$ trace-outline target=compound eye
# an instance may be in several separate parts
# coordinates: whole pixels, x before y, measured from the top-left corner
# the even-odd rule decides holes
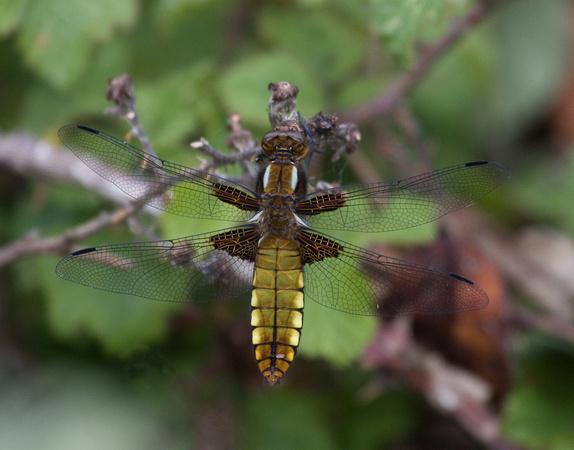
[[[304,139],[294,141],[292,146],[292,150],[294,158],[297,160],[304,158],[307,154],[309,150],[306,139],[302,138]]]
[[[277,143],[276,141],[278,136],[278,132],[272,131],[263,136],[261,143],[261,147],[264,154],[269,155],[273,154],[275,150]]]
[[[302,153],[305,152],[306,148],[305,142],[299,141],[297,142],[295,142],[292,148],[294,155],[298,156]]]

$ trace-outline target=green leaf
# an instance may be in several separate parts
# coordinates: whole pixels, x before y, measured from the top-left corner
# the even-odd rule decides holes
[[[574,346],[557,341],[552,338],[540,335],[532,337],[522,365],[522,374],[507,400],[503,420],[504,433],[516,443],[532,449],[571,449],[574,441],[574,410],[571,405],[574,394],[574,386],[571,375],[574,371]]]
[[[72,116],[74,121],[79,117],[86,121],[88,115],[94,116],[94,120],[101,122],[104,110],[112,105],[106,100],[105,93],[107,85],[106,80],[113,76],[121,74],[125,69],[125,57],[129,50],[129,46],[124,39],[115,39],[107,45],[102,46],[93,52],[93,56],[88,63],[86,70],[90,75],[85,77],[68,86],[70,90],[70,95],[64,95],[45,83],[35,83],[30,86],[22,100],[22,111],[19,117],[19,126],[39,130],[44,130],[51,127],[52,132],[55,123],[58,127],[70,121]],[[45,114],[48,109],[51,114]]]
[[[331,449],[336,448],[334,440],[318,406],[317,399],[310,395],[302,395],[290,390],[272,390],[260,391],[246,399],[243,413],[244,423],[241,448],[257,450],[271,447],[275,450],[308,449]]]
[[[228,0],[201,0],[197,1],[175,0],[160,0],[151,2],[143,2],[142,13],[137,26],[129,35],[130,43],[130,58],[133,64],[129,71],[135,77],[151,79],[164,77],[168,72],[177,71],[208,59],[216,59],[221,51],[221,39],[227,34],[222,31],[228,26],[230,18],[229,4]]]
[[[484,156],[485,148],[492,147],[502,148],[508,142],[531,129],[534,120],[540,120],[556,87],[557,79],[563,73],[567,49],[564,22],[566,15],[563,2],[541,2],[534,0],[527,0],[519,2],[511,2],[495,16],[496,21],[475,30],[439,60],[428,76],[417,87],[413,97],[416,115],[419,119],[426,134],[443,143],[452,146],[453,153],[460,154],[460,147],[476,148]]]
[[[547,159],[533,158],[528,162],[507,187],[509,191],[507,197],[512,199],[512,208],[522,215],[526,214],[535,220],[553,223],[569,233],[574,233],[574,210],[572,206],[572,192],[574,192],[574,158],[569,158],[550,163]]]
[[[349,421],[345,429],[348,434],[349,443],[345,448],[359,448],[366,449],[385,448],[394,441],[407,436],[414,429],[418,422],[417,405],[417,400],[414,394],[405,390],[386,389],[383,393],[368,403],[359,406],[355,404],[348,407],[354,407],[349,413]]]
[[[295,10],[287,10],[277,7],[267,8],[261,16],[259,29],[264,38],[294,57],[303,65],[312,69],[322,80],[331,82],[346,80],[350,75],[360,64],[368,48],[364,44],[367,37],[363,29],[354,26],[347,15],[337,15],[334,9],[311,9],[307,11]],[[285,69],[290,66],[287,61],[279,66]],[[294,80],[283,76],[283,80],[293,81]]]
[[[299,351],[309,357],[323,357],[333,364],[339,367],[347,366],[357,360],[362,353],[367,343],[373,339],[377,325],[376,317],[351,315],[322,306],[311,300],[307,299],[304,311],[304,324]]]
[[[197,131],[202,120],[220,121],[225,124],[224,118],[219,116],[213,96],[208,95],[209,84],[208,80],[212,77],[213,63],[206,59],[181,69],[168,72],[163,76],[147,82],[141,82],[137,84],[137,107],[141,114],[140,118],[148,135],[151,139],[158,152],[161,146],[173,146],[177,143],[183,142],[183,138]],[[168,154],[162,153],[161,158],[167,158]],[[188,146],[185,150],[189,155],[191,151]]]
[[[350,81],[343,86],[338,96],[338,104],[342,109],[349,108],[365,103],[371,100],[381,93],[382,88],[391,82],[390,76],[377,73],[369,76],[367,75],[351,79]],[[360,151],[368,151],[361,147]]]
[[[367,3],[371,11],[370,20],[371,29],[382,36],[386,49],[403,61],[409,61],[414,55],[417,41],[428,41],[442,34],[450,20],[468,6],[468,1],[452,0],[371,0]]]
[[[167,329],[166,321],[182,304],[155,301],[93,289],[62,280],[53,272],[57,259],[47,258],[36,265],[37,279],[41,280],[46,290],[46,299],[47,323],[52,332],[61,339],[73,342],[88,338],[96,340],[108,354],[123,356],[135,347],[151,344],[163,338]]]
[[[187,16],[191,16],[196,12],[198,8],[207,5],[209,6],[215,4],[214,0],[161,0],[159,1],[155,1],[153,7],[153,11],[160,22],[167,22],[178,21]]]
[[[0,16],[0,38],[5,37],[16,30],[21,24],[24,14],[26,2],[21,0],[3,0],[1,7],[2,13]]]
[[[299,87],[301,94],[298,99],[305,116],[314,114],[324,105],[321,87],[306,66],[288,54],[279,52],[258,54],[243,60],[228,69],[219,81],[218,89],[227,112],[239,112],[244,120],[261,127],[269,128],[267,105],[271,94],[267,89],[268,83],[282,81],[289,81]]]
[[[533,122],[541,120],[550,103],[550,99],[557,95],[556,91],[568,66],[570,48],[569,44],[567,4],[559,1],[543,2],[536,0],[525,0],[518,2],[511,2],[496,15],[497,27],[499,31],[499,55],[496,91],[492,97],[492,111],[484,115],[490,119],[481,131],[487,134],[500,146],[500,135],[507,139],[529,131]]]
[[[113,38],[116,27],[132,25],[136,17],[136,0],[117,1],[113,0],[92,1],[88,0],[46,0],[28,2],[19,40],[19,45],[27,63],[52,85],[58,88],[64,88],[79,77],[92,57],[92,51],[97,44]]]
[[[414,107],[424,130],[436,138],[443,146],[450,145],[460,154],[460,147],[474,146],[481,149],[487,133],[483,130],[481,135],[473,134],[474,128],[483,121],[481,116],[493,101],[493,88],[496,78],[496,54],[493,41],[488,33],[476,31],[458,45],[450,52],[442,57],[430,73],[419,84],[412,95]]]

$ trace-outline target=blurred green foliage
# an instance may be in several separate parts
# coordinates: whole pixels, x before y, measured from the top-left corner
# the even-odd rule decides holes
[[[534,448],[548,448],[564,450],[571,449],[574,441],[572,397],[574,399],[574,387],[571,376],[574,372],[574,348],[563,343],[542,335],[533,334],[528,343],[528,350],[521,358],[520,370],[515,388],[507,402],[504,426],[509,434],[518,444]]]
[[[308,302],[300,354],[279,390],[259,387],[259,376],[249,350],[248,304],[192,306],[155,302],[96,291],[59,280],[53,272],[58,256],[25,258],[2,273],[1,307],[3,332],[35,368],[24,378],[7,361],[0,360],[0,448],[143,448],[194,448],[211,441],[246,448],[379,448],[410,439],[424,424],[421,414],[431,414],[414,394],[393,388],[362,402],[361,391],[377,380],[377,374],[364,372],[356,363],[378,324],[371,318],[349,316]],[[361,2],[318,0],[239,2],[228,0],[134,0],[122,1],[56,0],[4,0],[0,5],[0,128],[3,133],[22,128],[56,143],[56,129],[67,123],[81,123],[124,137],[128,126],[104,116],[106,80],[126,72],[133,76],[140,120],[160,157],[193,167],[198,162],[186,144],[204,135],[215,148],[224,148],[227,115],[239,111],[245,126],[259,139],[269,128],[266,110],[269,82],[287,80],[299,86],[298,106],[303,115],[345,112],[377,96],[399,74],[409,69],[419,53],[419,43],[441,38],[452,22],[473,7],[471,0],[372,0]],[[528,0],[506,4],[449,51],[406,99],[432,151],[433,166],[439,167],[476,159],[493,159],[509,165],[516,178],[485,201],[501,219],[546,222],[574,234],[571,200],[574,162],[541,152],[530,159],[525,137],[546,113],[558,86],[567,56],[566,20],[570,6],[566,1]],[[519,348],[519,379],[503,412],[506,437],[528,448],[572,449],[573,349],[538,335],[536,345]],[[7,178],[0,174],[1,242],[9,242],[34,229],[45,236],[58,235],[110,206],[90,193],[54,180]],[[381,178],[409,176],[377,151],[376,137],[383,131],[394,137],[406,160],[415,166],[422,157],[420,149],[398,129],[382,120],[364,128],[360,151]],[[225,225],[164,216],[148,220],[164,238],[185,236],[218,229]],[[381,236],[336,234],[363,247],[377,240],[408,243],[426,242],[434,237],[434,226]],[[84,246],[138,240],[122,225],[80,243]],[[359,177],[347,168],[344,177],[355,180]]]

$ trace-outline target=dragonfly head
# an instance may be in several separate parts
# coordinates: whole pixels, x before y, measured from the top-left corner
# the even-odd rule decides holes
[[[271,131],[266,134],[262,139],[261,145],[264,156],[271,159],[281,154],[286,154],[291,157],[294,161],[298,161],[304,158],[308,153],[309,147],[304,130],[300,121],[292,120],[288,120],[279,124]]]

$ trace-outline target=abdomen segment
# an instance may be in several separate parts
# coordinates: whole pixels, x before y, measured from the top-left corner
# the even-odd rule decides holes
[[[268,384],[277,384],[293,360],[299,343],[303,321],[303,311],[304,303],[302,266],[299,247],[297,242],[278,237],[266,237],[261,240],[255,262],[252,299],[251,303],[252,309],[251,323],[252,327],[252,339],[256,361]]]

